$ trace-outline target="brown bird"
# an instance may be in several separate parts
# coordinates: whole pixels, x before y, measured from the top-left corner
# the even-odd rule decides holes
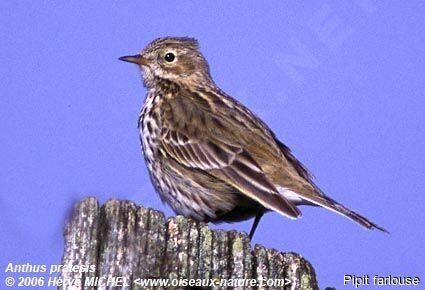
[[[250,233],[251,239],[263,214],[268,211],[275,211],[291,219],[298,219],[301,215],[298,205],[311,205],[320,206],[343,215],[369,229],[387,230],[340,204],[327,196],[315,185],[309,172],[294,156],[288,147],[278,140],[276,136],[266,124],[242,104],[225,93],[215,84],[210,74],[208,63],[199,50],[198,42],[194,38],[180,37],[166,37],[154,40],[140,54],[121,57],[120,60],[139,65],[143,73],[144,84],[148,91],[146,99],[139,118],[139,128],[141,144],[151,179],[163,202],[168,203],[176,213],[204,222],[235,222],[255,217]]]

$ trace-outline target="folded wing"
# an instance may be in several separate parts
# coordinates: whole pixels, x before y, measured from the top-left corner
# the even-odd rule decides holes
[[[196,170],[203,170],[208,172],[223,182],[227,182],[237,189],[243,194],[252,199],[258,202],[266,208],[273,210],[293,219],[297,218],[302,214],[296,206],[280,194],[264,173],[258,163],[253,159],[251,155],[235,142],[225,142],[221,136],[210,136],[219,130],[210,130],[201,134],[199,130],[205,130],[205,128],[192,128],[189,126],[197,126],[197,123],[186,124],[180,119],[168,116],[167,121],[163,123],[162,136],[162,146],[166,154],[181,164],[189,168]],[[199,117],[202,112],[196,110],[196,116]],[[188,114],[195,114],[192,110]],[[172,114],[172,109],[167,112]],[[204,116],[200,118],[208,118],[208,116]],[[175,120],[175,124],[171,123]]]

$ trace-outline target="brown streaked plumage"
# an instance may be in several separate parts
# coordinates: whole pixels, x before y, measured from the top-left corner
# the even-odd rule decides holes
[[[240,103],[223,92],[213,81],[210,75],[208,64],[199,50],[198,43],[195,39],[183,37],[168,37],[154,40],[138,55],[121,57],[120,60],[138,64],[143,72],[144,83],[149,91],[139,119],[140,138],[146,162],[152,181],[162,200],[169,204],[176,213],[207,222],[238,221],[256,217],[250,234],[252,236],[261,217],[265,212],[272,210],[292,219],[300,218],[301,213],[297,206],[302,205],[314,205],[323,207],[343,215],[369,229],[386,230],[328,197],[315,185],[309,172],[293,155],[288,147],[279,141],[267,125]]]

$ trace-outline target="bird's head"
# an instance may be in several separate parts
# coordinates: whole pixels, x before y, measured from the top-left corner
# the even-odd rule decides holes
[[[154,87],[156,79],[166,79],[178,83],[190,82],[201,83],[205,81],[211,81],[208,64],[199,50],[199,46],[197,40],[193,38],[183,37],[166,37],[164,38],[159,38],[153,41],[139,54],[128,56],[124,56],[118,59],[124,61],[134,63],[140,66],[143,72],[143,78],[147,87]]]

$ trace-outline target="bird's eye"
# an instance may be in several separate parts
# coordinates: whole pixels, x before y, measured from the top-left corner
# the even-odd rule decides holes
[[[170,63],[174,61],[175,59],[175,55],[173,53],[169,52],[167,53],[166,53],[164,57],[165,61],[170,62]]]

